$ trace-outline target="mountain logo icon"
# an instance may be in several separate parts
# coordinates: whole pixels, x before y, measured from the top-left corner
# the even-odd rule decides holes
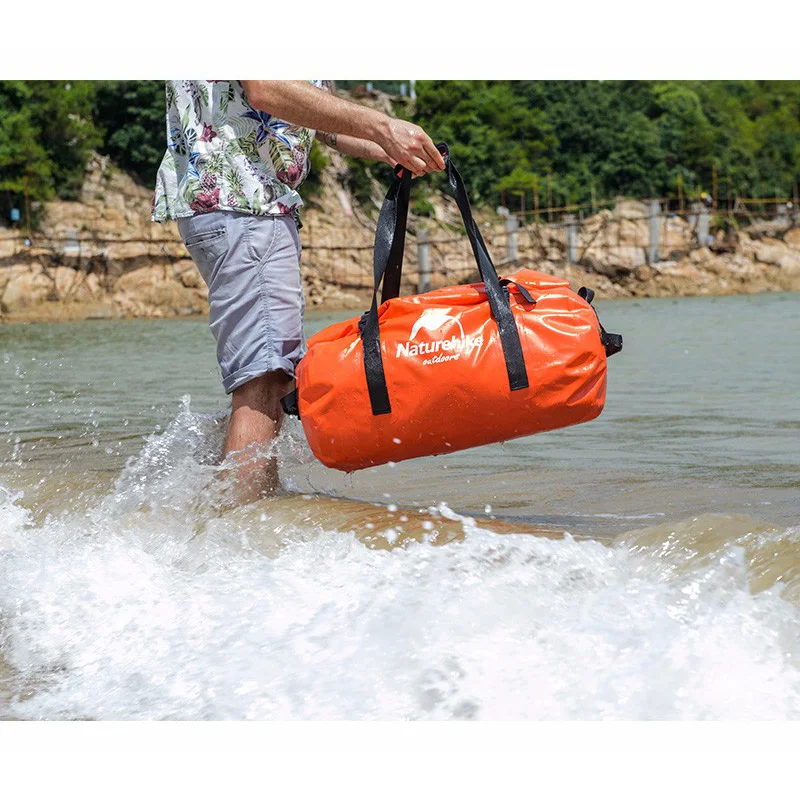
[[[459,319],[446,313],[443,309],[434,308],[432,309],[426,309],[414,324],[408,341],[413,341],[421,329],[430,332],[434,332],[439,330],[449,323],[453,323],[458,326],[461,339],[465,338],[463,327]]]

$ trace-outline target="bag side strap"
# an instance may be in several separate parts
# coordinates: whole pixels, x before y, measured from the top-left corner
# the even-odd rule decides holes
[[[381,246],[385,254],[386,265],[384,270],[381,303],[399,296],[401,282],[407,224],[410,201],[411,177],[407,170],[397,167],[395,173],[400,184],[397,193],[390,201],[394,206],[391,222],[393,228],[389,242],[382,241]],[[380,216],[376,235],[376,246],[380,227]],[[388,226],[384,233],[384,238],[389,235]]]
[[[283,410],[285,414],[299,418],[300,418],[298,394],[297,388],[294,388],[293,390],[283,397],[280,401]]]
[[[514,285],[523,297],[526,303],[533,305],[537,302],[524,286],[508,278],[500,279],[501,286],[506,287],[509,285]]]
[[[605,330],[600,320],[596,309],[592,304],[595,294],[594,290],[582,286],[578,291],[578,295],[590,305],[591,304],[597,318],[600,329],[600,338],[605,350],[606,356],[609,357],[619,352],[623,349],[623,338],[621,334],[610,333]]]

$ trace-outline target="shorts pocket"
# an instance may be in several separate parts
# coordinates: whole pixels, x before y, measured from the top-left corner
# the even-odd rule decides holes
[[[195,233],[187,237],[184,243],[187,250],[201,273],[206,283],[210,283],[211,277],[215,266],[221,258],[225,255],[229,248],[227,230],[225,226]]]
[[[211,244],[216,240],[227,235],[227,231],[226,227],[222,226],[221,227],[209,230],[201,231],[191,235],[186,239],[185,244],[188,247],[200,244]]]
[[[245,223],[245,227],[248,251],[253,267],[262,267],[272,257],[277,236],[277,218],[272,216],[265,216],[261,217],[249,216]]]

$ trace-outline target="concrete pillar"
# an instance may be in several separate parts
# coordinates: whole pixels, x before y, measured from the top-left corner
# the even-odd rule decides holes
[[[422,229],[417,236],[418,283],[418,293],[421,294],[430,291],[430,279],[431,273],[428,232]]]
[[[506,256],[508,261],[513,262],[518,261],[518,236],[517,232],[519,227],[519,220],[514,216],[510,215],[505,218],[504,225],[506,236]]]
[[[65,256],[81,256],[81,245],[77,230],[71,229],[66,231],[63,252]]]
[[[710,226],[710,215],[709,210],[705,205],[701,204],[698,211],[697,224],[697,237],[699,246],[703,247],[707,246],[708,242]]]
[[[572,213],[564,216],[566,236],[566,257],[568,263],[573,264],[577,263],[577,249],[578,229],[576,217]]]
[[[700,205],[697,201],[691,204],[691,213],[688,213],[687,220],[691,228],[696,230],[697,226]]]
[[[661,203],[657,200],[650,200],[648,210],[649,235],[648,246],[648,264],[653,264],[660,260],[660,241],[661,219]]]

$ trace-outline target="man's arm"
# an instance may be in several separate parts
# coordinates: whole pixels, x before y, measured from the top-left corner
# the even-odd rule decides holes
[[[386,153],[380,145],[368,140],[346,135],[317,131],[317,138],[325,144],[346,155],[378,161],[394,166],[396,162]]]
[[[418,126],[406,121],[392,118],[375,110],[343,99],[321,90],[306,81],[255,81],[243,80],[242,84],[248,101],[256,109],[265,111],[291,123],[341,136],[352,137],[376,144],[386,153],[392,164],[400,164],[419,176],[429,172],[444,169],[444,161],[429,136]]]

